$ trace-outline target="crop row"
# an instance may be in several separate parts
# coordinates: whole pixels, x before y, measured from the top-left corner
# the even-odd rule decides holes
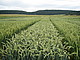
[[[40,21],[31,26],[26,30],[25,30],[18,34],[15,34],[14,38],[13,36],[11,40],[8,40],[6,44],[4,42],[3,45],[3,49],[1,51],[2,56],[2,60],[6,60],[6,59],[10,60],[14,59],[12,60],[68,60],[70,58],[68,53],[65,49],[65,45],[64,47],[61,41],[65,38],[63,37],[60,35],[59,36],[59,31],[56,29],[48,18],[45,19],[43,19]]]
[[[80,26],[80,21],[76,21],[74,20],[72,21],[68,20],[67,22],[78,25]]]
[[[79,60],[80,59],[80,26],[75,23],[69,23],[75,20],[70,20],[70,22],[68,22],[69,20],[67,19],[65,20],[61,18],[60,20],[58,20],[56,19],[55,21],[53,17],[51,20],[56,27],[60,31],[61,35],[63,35],[66,38],[63,40],[63,44],[66,45],[66,50],[69,51],[70,54],[71,54],[71,57],[70,57],[72,60]],[[72,46],[70,48],[68,46]],[[65,41],[66,43],[64,43]],[[67,44],[67,45],[66,44]]]
[[[20,20],[17,20],[18,18],[17,19],[8,19],[5,21],[5,19],[1,21],[0,19],[0,46],[2,41],[6,41],[7,36],[8,38],[11,37],[14,34],[20,32],[22,30],[26,29],[28,26],[36,22],[36,21],[39,21],[40,19],[37,19],[37,17],[34,17],[34,18],[33,17],[31,18],[31,17],[27,17],[27,18],[19,18]],[[21,19],[22,19],[22,20]],[[21,20],[21,21],[20,21]],[[0,47],[1,47],[1,46]]]

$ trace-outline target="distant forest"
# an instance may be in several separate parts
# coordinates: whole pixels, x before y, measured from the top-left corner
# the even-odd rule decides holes
[[[29,12],[16,10],[0,10],[0,14],[20,14],[33,15],[80,15],[80,11],[76,11],[68,10],[40,10],[33,12]]]

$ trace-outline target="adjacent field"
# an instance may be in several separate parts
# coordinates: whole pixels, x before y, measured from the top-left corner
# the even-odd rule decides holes
[[[24,18],[23,14],[21,17],[21,15],[17,15],[7,16],[9,18],[1,18],[6,15],[2,15],[4,16],[0,16],[0,43],[2,44],[0,44],[2,48],[0,50],[1,59],[4,60],[80,60],[80,16],[67,16],[59,15],[43,16],[45,15],[41,16],[26,16],[26,14]],[[13,16],[15,17],[12,17]],[[16,17],[17,16],[19,17]]]

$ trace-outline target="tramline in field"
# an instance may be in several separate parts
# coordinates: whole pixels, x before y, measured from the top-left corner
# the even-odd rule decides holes
[[[5,49],[3,53],[7,55],[7,58],[8,60],[13,58],[15,60],[21,60],[19,59],[24,60],[46,60],[61,59],[65,59],[63,58],[68,59],[67,52],[68,51],[64,50],[64,45],[63,47],[61,40],[62,42],[63,37],[60,36],[58,32],[58,30],[56,30],[56,29],[49,20],[45,20],[45,19],[41,21],[36,23],[32,26],[28,28],[29,29],[23,31],[19,34],[15,35],[15,39],[13,36],[12,40],[8,40],[11,42],[7,42],[7,43],[3,45],[6,50]],[[5,56],[2,58],[6,59]]]
[[[64,16],[64,15],[61,15],[59,16],[59,15],[53,15],[53,16],[52,15],[51,16],[44,16],[42,15],[42,16],[30,16],[31,17],[19,18],[19,17],[18,18],[11,18],[9,19],[7,18],[7,19],[3,19],[3,21],[2,21],[2,19],[0,19],[1,20],[1,22],[0,22],[0,26],[3,26],[3,29],[5,28],[6,29],[7,29],[6,26],[8,27],[11,27],[11,26],[14,27],[15,29],[12,29],[11,28],[9,30],[12,30],[12,31],[8,31],[10,33],[10,36],[12,33],[13,30],[15,30],[15,31],[18,30],[19,31],[17,34],[13,32],[15,34],[9,38],[8,36],[6,40],[6,42],[0,42],[0,43],[2,43],[2,48],[0,49],[0,55],[1,55],[1,58],[2,60],[80,60],[80,26],[79,26],[80,20],[79,20],[79,16]],[[1,30],[2,29],[2,27],[0,28],[0,32],[2,32],[2,31],[7,31],[7,30]],[[16,28],[14,26],[18,26],[18,28]],[[1,38],[7,35],[3,35]],[[24,29],[24,27],[26,27],[27,26],[27,28]],[[2,23],[5,22],[5,24]],[[6,24],[6,23],[9,23],[9,24]],[[6,26],[4,26],[6,24]],[[20,29],[17,29],[20,28]],[[75,18],[75,17],[77,17]],[[14,20],[16,20],[14,21]],[[6,22],[6,21],[8,21]],[[19,24],[19,23],[21,23]],[[12,24],[14,24],[12,25]],[[19,18],[19,19],[18,19]],[[12,20],[12,21],[11,20]],[[10,23],[11,22],[11,23]],[[23,28],[23,29],[22,29]],[[19,30],[20,30],[20,31]],[[0,40],[1,41],[1,40]],[[2,40],[3,41],[3,40]]]

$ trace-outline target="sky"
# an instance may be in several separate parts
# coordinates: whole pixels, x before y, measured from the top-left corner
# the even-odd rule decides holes
[[[76,10],[80,11],[80,0],[0,0],[0,10],[21,10],[29,12],[40,10]]]

